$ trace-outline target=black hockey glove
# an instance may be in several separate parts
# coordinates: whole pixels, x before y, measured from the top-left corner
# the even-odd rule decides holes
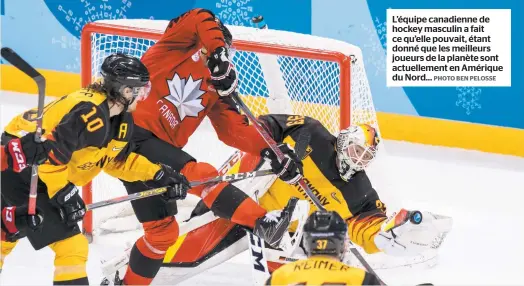
[[[59,210],[62,220],[65,223],[69,226],[75,226],[77,222],[82,220],[86,212],[86,208],[85,204],[80,195],[80,191],[76,186],[69,182],[64,188],[57,192],[51,200],[52,205]]]
[[[16,138],[12,139],[6,144],[5,148],[5,152],[8,156],[7,157],[8,167],[16,172],[20,172],[29,166],[36,164],[41,164],[45,162],[48,158],[49,149],[46,142],[37,143],[34,141],[34,137],[35,133],[31,132],[20,138]]]
[[[280,164],[275,153],[269,148],[264,149],[261,153],[262,157],[266,158],[270,160],[272,170],[280,179],[289,184],[295,184],[302,178],[303,170],[303,164],[294,151],[289,145],[282,143],[277,146],[284,155],[283,161]]]
[[[207,65],[210,71],[211,75],[211,82],[217,91],[220,96],[227,96],[234,92],[237,87],[238,83],[237,74],[234,65],[230,61],[228,57],[228,50],[224,47],[219,47],[208,56],[207,61]]]
[[[27,231],[32,231],[36,232],[41,230],[43,226],[43,211],[37,207],[35,215],[28,215],[28,207],[24,205],[19,207],[7,207],[3,208],[1,212],[2,230],[6,233],[5,237],[7,241],[13,242],[18,240],[26,236]]]
[[[169,166],[160,163],[161,168],[155,175],[154,179],[153,184],[148,184],[148,186],[155,188],[167,187],[167,191],[161,195],[165,200],[182,200],[186,198],[187,192],[191,187],[190,184],[184,175],[174,170]]]

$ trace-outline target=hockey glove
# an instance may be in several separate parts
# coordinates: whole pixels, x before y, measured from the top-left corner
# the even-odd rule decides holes
[[[210,71],[211,75],[211,82],[217,91],[220,96],[227,96],[234,92],[238,84],[238,80],[236,71],[234,65],[230,61],[228,57],[228,50],[224,47],[219,47],[212,52],[207,59],[207,65]]]
[[[424,211],[409,211],[402,208],[399,212],[395,213],[382,224],[380,230],[374,238],[374,242],[378,249],[388,255],[397,256],[414,256],[430,249],[438,249],[446,236],[451,230],[453,221],[451,217],[432,213]]]
[[[289,184],[295,184],[302,178],[303,170],[303,164],[294,151],[289,145],[282,143],[277,146],[284,155],[284,158],[280,164],[275,153],[269,148],[262,150],[261,155],[266,159],[270,160],[271,167],[273,172],[283,181]]]
[[[190,184],[184,175],[174,170],[169,166],[160,163],[161,168],[155,175],[153,183],[148,186],[155,188],[166,187],[167,191],[161,196],[167,200],[182,200],[186,198],[187,192],[191,187]]]
[[[8,142],[5,147],[5,152],[7,156],[8,168],[13,169],[16,173],[23,171],[27,167],[36,164],[42,164],[47,160],[49,151],[50,151],[45,141],[40,143],[35,142],[34,138],[35,132],[29,133],[22,137],[13,139]]]
[[[1,213],[2,229],[6,235],[5,237],[7,241],[12,242],[16,241],[26,236],[27,231],[40,231],[43,226],[43,211],[37,206],[35,215],[28,215],[28,210],[27,206],[22,206],[18,207],[13,206],[13,207],[4,207]]]
[[[80,191],[76,186],[69,182],[64,188],[57,192],[53,198],[51,198],[51,204],[59,210],[62,220],[65,223],[69,226],[75,226],[77,222],[82,220],[86,212],[86,208],[85,204],[80,195]]]

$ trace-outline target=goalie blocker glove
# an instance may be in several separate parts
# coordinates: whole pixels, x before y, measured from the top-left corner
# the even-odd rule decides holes
[[[72,183],[68,183],[67,185],[55,194],[53,198],[51,198],[51,204],[59,210],[62,220],[65,223],[69,226],[75,226],[77,222],[82,220],[86,212],[86,208],[85,204],[80,195],[79,189],[74,185]]]
[[[303,170],[303,164],[294,151],[288,144],[281,143],[277,146],[284,155],[284,159],[280,163],[275,153],[269,148],[263,149],[260,155],[270,161],[270,164],[273,172],[283,181],[287,183],[292,185],[297,183],[302,178]]]
[[[43,211],[37,206],[35,215],[29,215],[27,206],[22,206],[18,207],[14,206],[12,207],[6,207],[2,209],[1,214],[1,227],[5,235],[5,240],[10,242],[14,242],[26,236],[27,231],[39,231],[42,229],[44,216],[43,215]]]
[[[228,51],[225,47],[218,47],[208,56],[207,61],[207,65],[211,74],[211,82],[217,91],[220,96],[227,96],[236,90],[238,84],[238,80],[236,71],[234,65],[230,62],[229,58]]]
[[[253,232],[256,235],[268,243],[271,247],[275,248],[279,248],[280,243],[284,235],[288,230],[294,210],[295,210],[298,200],[299,199],[295,197],[291,197],[286,206],[283,210],[276,210],[269,212],[263,217],[257,219]]]
[[[181,200],[185,199],[187,195],[187,191],[192,187],[184,175],[174,170],[168,165],[160,164],[161,168],[156,174],[153,181],[148,182],[147,186],[154,188],[159,188],[166,187],[166,192],[162,194],[162,197],[167,200]]]

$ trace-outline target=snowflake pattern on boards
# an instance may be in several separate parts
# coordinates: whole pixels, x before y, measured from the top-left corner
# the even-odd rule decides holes
[[[117,5],[111,6],[107,0],[98,1],[94,0],[76,0],[81,3],[83,7],[83,16],[82,13],[75,14],[72,9],[69,9],[59,4],[57,8],[59,12],[61,12],[67,22],[73,23],[76,31],[80,33],[84,25],[90,22],[99,20],[118,19],[126,19],[128,11],[131,9],[134,0],[120,0]],[[154,19],[154,17],[150,15],[149,19]]]
[[[84,25],[90,22],[106,19],[110,20],[121,19],[126,19],[128,11],[133,8],[133,2],[138,0],[120,0],[116,1],[102,0],[70,0],[68,4],[66,1],[56,7],[59,12],[55,17],[60,17],[60,13],[66,21],[72,24],[76,33],[75,35],[69,36],[53,37],[51,40],[52,44],[57,44],[66,49],[80,50],[80,42],[78,39],[81,31]],[[65,69],[69,71],[78,72],[80,68],[80,59],[75,57],[74,61],[65,65]],[[72,2],[80,3],[82,8],[79,12],[69,8],[76,5]],[[152,15],[149,19],[155,19]]]
[[[471,115],[472,111],[476,109],[481,109],[481,105],[479,101],[482,90],[481,88],[471,87],[456,87],[458,97],[456,102],[456,106],[459,106],[465,109],[467,115]]]
[[[71,49],[76,51],[80,51],[80,41],[75,37],[71,35],[65,36],[67,35],[64,35],[58,38],[52,37],[51,42],[54,45],[59,45],[63,49]],[[70,64],[67,64],[65,67],[67,71],[78,72],[80,69],[80,59],[79,57],[75,57],[74,62]]]
[[[252,0],[221,0],[216,2],[216,8],[221,10],[216,14],[224,24],[243,26],[250,26],[253,10],[253,6],[248,5]]]
[[[384,72],[386,69],[386,56],[387,40],[386,35],[387,31],[386,26],[386,22],[381,22],[377,16],[374,21],[373,27],[371,28],[363,24],[360,25],[362,29],[367,32],[368,38],[368,42],[362,46],[368,50],[366,58],[366,62],[373,65],[375,69],[375,76],[377,76],[380,72]],[[378,34],[379,42],[376,41],[376,37]]]
[[[387,48],[387,25],[386,21],[380,21],[380,20],[377,16],[374,21],[376,32],[378,36],[380,42],[384,50],[388,49]]]

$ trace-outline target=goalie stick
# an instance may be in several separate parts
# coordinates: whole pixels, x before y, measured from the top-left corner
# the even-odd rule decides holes
[[[15,67],[30,77],[36,82],[38,89],[38,101],[37,114],[36,118],[27,119],[31,121],[36,121],[36,130],[34,138],[35,142],[40,143],[42,134],[42,118],[45,96],[46,81],[44,77],[14,51],[11,48],[3,47],[0,53],[3,58]],[[37,187],[38,179],[38,165],[34,164],[32,167],[29,196],[28,207],[28,214],[33,216],[36,212]]]
[[[132,201],[149,197],[162,194],[166,192],[166,187],[152,189],[132,194],[122,196],[90,204],[86,206],[86,211],[93,210],[99,208],[117,204],[128,201]],[[219,176],[209,179],[197,181],[190,182],[191,187],[199,186],[200,185],[217,183],[224,182],[234,182],[239,181],[245,179],[257,177],[270,175],[275,174],[270,170],[259,170],[259,171],[239,173],[232,174]]]

